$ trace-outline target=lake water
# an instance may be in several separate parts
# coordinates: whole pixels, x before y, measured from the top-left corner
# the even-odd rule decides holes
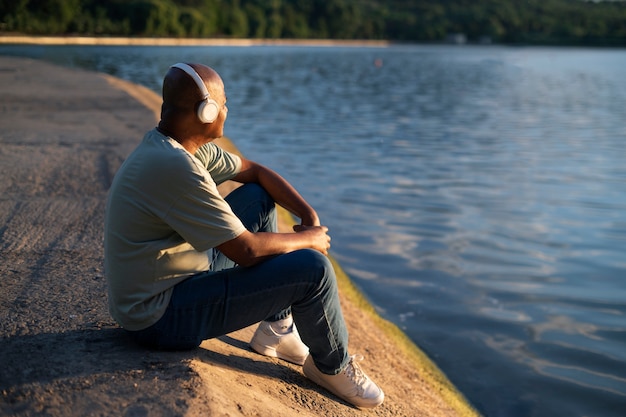
[[[622,416],[626,411],[626,50],[618,49],[405,46],[381,48],[251,47],[73,47],[0,46],[0,54],[23,55],[108,73],[158,90],[167,67],[177,61],[197,61],[213,66],[224,77],[230,111],[225,131],[248,157],[275,168],[298,188],[319,211],[333,238],[333,254],[384,317],[398,324],[442,369],[484,416]]]

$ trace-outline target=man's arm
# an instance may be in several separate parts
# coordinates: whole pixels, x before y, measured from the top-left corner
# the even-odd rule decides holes
[[[240,172],[232,180],[243,183],[257,183],[263,187],[270,195],[276,203],[283,207],[293,214],[300,218],[302,226],[320,226],[320,221],[316,212],[296,190],[293,186],[278,174],[272,170],[245,158],[241,158],[242,166]]]
[[[235,238],[217,247],[221,252],[241,266],[251,266],[273,256],[290,252],[300,249],[315,249],[327,256],[330,245],[330,238],[327,233],[327,227],[321,226],[317,213],[287,181],[274,171],[242,157],[242,166],[240,172],[232,180],[244,183],[257,183],[263,187],[277,203],[301,219],[301,224],[293,228],[296,233],[269,233],[265,232],[253,233],[247,231]]]
[[[217,249],[240,266],[251,266],[274,256],[294,251],[300,249],[313,249],[327,255],[330,247],[330,238],[327,234],[328,229],[324,226],[301,226],[296,233],[270,233],[264,232],[252,233],[248,231],[244,232],[236,238],[219,245]]]

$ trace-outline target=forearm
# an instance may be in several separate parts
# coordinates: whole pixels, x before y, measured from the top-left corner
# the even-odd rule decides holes
[[[259,184],[271,195],[275,202],[293,214],[300,218],[303,224],[317,227],[320,223],[317,213],[295,189],[285,180],[279,175],[273,171],[262,171],[259,180]]]
[[[236,238],[218,246],[218,249],[228,257],[241,266],[251,266],[269,258],[278,255],[291,252],[296,250],[309,248],[317,250],[326,255],[330,246],[330,238],[326,233],[328,228],[322,227],[312,227],[297,233],[273,233],[261,232],[257,233],[245,232]]]
[[[274,171],[250,161],[244,159],[244,165],[241,173],[234,178],[237,181],[244,182],[256,182],[264,188],[274,200],[279,205],[283,207],[296,216],[300,218],[303,225],[312,226],[320,226],[320,221],[316,212],[287,180]]]

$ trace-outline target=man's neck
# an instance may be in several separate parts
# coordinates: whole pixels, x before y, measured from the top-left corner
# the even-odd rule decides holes
[[[168,136],[175,140],[179,143],[191,154],[195,154],[198,149],[206,143],[211,142],[207,138],[200,134],[196,135],[184,134],[178,133],[169,129],[162,124],[157,125],[157,130],[164,135]]]

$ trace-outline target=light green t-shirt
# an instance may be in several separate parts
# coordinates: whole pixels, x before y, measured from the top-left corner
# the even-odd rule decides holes
[[[170,300],[173,286],[192,275],[209,269],[211,249],[238,236],[246,229],[216,189],[218,184],[233,177],[241,170],[241,159],[211,143],[201,147],[195,155],[191,155],[178,142],[154,129],[146,134],[143,140],[122,165],[114,178],[107,200],[105,224],[105,273],[108,285],[109,309],[114,319],[127,330],[141,330],[157,322],[164,313]]]

